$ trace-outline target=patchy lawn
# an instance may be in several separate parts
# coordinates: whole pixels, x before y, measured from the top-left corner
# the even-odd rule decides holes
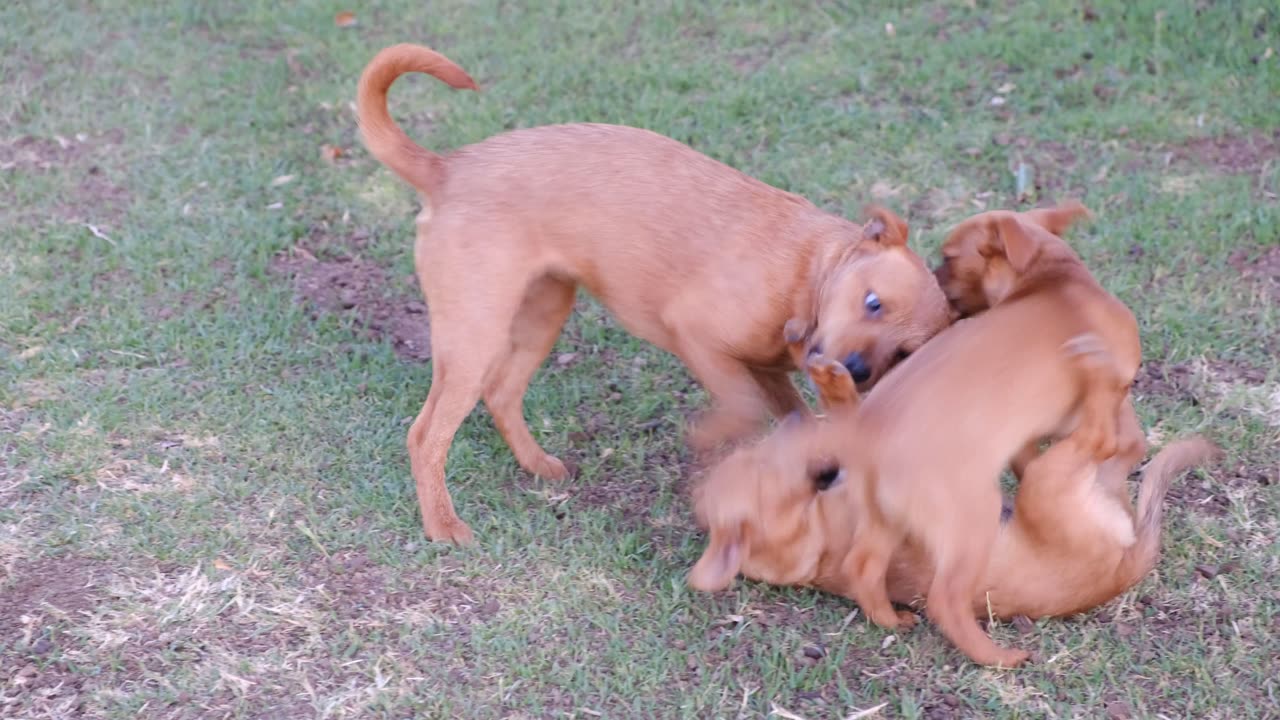
[[[651,717],[905,717],[1276,717],[1280,647],[1280,370],[1280,13],[1264,4],[930,2],[645,4],[380,3],[338,28],[331,3],[240,0],[221,3],[9,3],[0,24],[0,222],[6,230],[0,261],[0,718]],[[456,94],[423,77],[396,84],[391,111],[427,147],[449,149],[515,127],[585,119],[649,127],[847,216],[874,199],[908,215],[916,248],[931,254],[949,226],[975,211],[1081,197],[1098,215],[1070,237],[1102,282],[1136,310],[1147,358],[1135,393],[1153,441],[1204,431],[1228,448],[1227,462],[1180,479],[1170,493],[1164,557],[1153,575],[1119,600],[1076,619],[995,627],[999,639],[1038,651],[1044,662],[1013,673],[972,667],[927,625],[896,637],[868,625],[848,600],[745,582],[716,597],[690,592],[683,577],[701,547],[686,495],[696,471],[681,439],[683,421],[705,398],[677,362],[629,337],[586,297],[530,391],[526,411],[537,438],[578,470],[566,483],[540,482],[520,472],[482,409],[463,426],[450,456],[450,489],[481,544],[462,550],[423,541],[403,441],[429,386],[430,328],[411,274],[413,194],[360,148],[351,107],[358,73],[379,47],[406,40],[434,45],[471,71],[485,91]]]

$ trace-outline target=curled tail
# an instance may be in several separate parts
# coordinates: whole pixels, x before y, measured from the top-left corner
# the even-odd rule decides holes
[[[360,78],[357,98],[359,126],[366,146],[372,155],[424,195],[430,195],[441,179],[441,157],[412,141],[388,114],[387,91],[398,76],[411,72],[420,72],[433,76],[456,89],[479,89],[467,73],[443,55],[425,47],[409,44],[399,44],[382,49],[367,65]]]
[[[1172,442],[1159,451],[1143,470],[1137,506],[1136,542],[1127,549],[1121,561],[1119,574],[1126,579],[1126,586],[1134,584],[1154,567],[1159,554],[1164,499],[1172,479],[1186,470],[1220,458],[1223,451],[1207,439],[1198,435]]]

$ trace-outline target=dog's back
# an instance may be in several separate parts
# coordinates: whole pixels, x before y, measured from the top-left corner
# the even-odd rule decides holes
[[[899,477],[936,476],[936,483],[947,483],[950,476],[979,477],[991,486],[1012,457],[1028,440],[1058,430],[1078,402],[1078,391],[1072,367],[1061,346],[1088,326],[1071,307],[1062,307],[1057,298],[1032,295],[1010,302],[952,326],[906,360],[867,396],[861,408],[861,427],[872,436],[885,488],[882,500],[894,497],[894,487],[915,485]],[[900,496],[903,503],[927,503],[929,493],[912,493]]]

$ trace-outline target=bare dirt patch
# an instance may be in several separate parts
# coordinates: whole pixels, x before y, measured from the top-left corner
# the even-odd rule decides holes
[[[1253,174],[1280,160],[1280,129],[1269,132],[1261,131],[1240,135],[1225,135],[1208,138],[1196,138],[1173,145],[1164,150],[1169,161],[1192,164],[1224,174]]]
[[[1219,415],[1252,415],[1271,422],[1276,420],[1276,411],[1272,404],[1277,394],[1264,369],[1244,363],[1219,360],[1205,360],[1192,362],[1170,362],[1150,361],[1143,363],[1133,387],[1139,396],[1158,397],[1194,405],[1220,406]],[[1273,485],[1280,481],[1276,464],[1255,456],[1251,458],[1240,458],[1215,470],[1213,482],[1192,475],[1170,487],[1170,503],[1197,508],[1202,513],[1218,516],[1226,515],[1231,508],[1230,490],[1253,492],[1259,487]]]
[[[1275,300],[1280,301],[1280,246],[1274,246],[1259,253],[1255,250],[1244,248],[1237,249],[1229,256],[1228,261],[1231,266],[1245,278],[1256,283],[1270,294]]]
[[[316,611],[333,613],[346,624],[381,626],[388,622],[412,620],[414,624],[430,623],[452,628],[463,636],[467,626],[492,620],[502,610],[502,603],[497,599],[494,585],[486,578],[467,575],[461,566],[446,558],[439,559],[425,572],[398,573],[376,562],[360,548],[337,551],[329,558],[319,558],[301,569],[300,578]]]
[[[128,189],[114,180],[104,166],[108,149],[123,144],[125,137],[123,130],[113,129],[92,134],[79,134],[72,137],[55,136],[51,137],[23,136],[0,142],[0,171],[15,172],[20,175],[54,171],[67,173],[73,180],[67,194],[56,202],[56,216],[63,221],[90,223],[118,222],[133,197]]]
[[[106,573],[99,563],[85,558],[59,557],[32,561],[18,560],[10,567],[0,569],[0,638],[26,637],[28,630],[49,612],[70,615],[95,607],[101,598],[100,586]]]
[[[422,361],[431,358],[430,330],[427,308],[416,291],[416,281],[411,277],[392,277],[383,267],[358,257],[344,255],[322,259],[300,245],[275,257],[271,267],[272,271],[291,277],[297,298],[312,307],[314,317],[321,313],[336,314],[349,318],[371,338],[389,340],[397,354],[405,359]]]
[[[79,149],[74,141],[63,138],[42,138],[30,136],[24,136],[0,144],[0,170],[16,169],[29,171],[34,170],[46,170],[64,165],[80,155]]]
[[[62,214],[68,221],[88,223],[118,223],[132,200],[132,195],[126,187],[111,180],[99,166],[93,165],[86,170],[78,183],[72,200],[63,205]]]
[[[1200,385],[1203,378],[1209,376],[1220,381],[1253,385],[1263,384],[1267,379],[1267,373],[1264,369],[1243,363],[1214,360],[1208,360],[1201,363],[1187,362],[1165,362],[1157,360],[1150,360],[1143,363],[1134,381],[1134,389],[1144,395],[1159,395],[1198,404],[1199,400],[1193,391]]]
[[[0,674],[0,717],[74,717],[81,711],[84,676],[76,674],[60,657],[60,646],[66,638],[59,630],[64,618],[74,617],[95,609],[103,598],[102,585],[108,573],[99,562],[77,557],[59,557],[32,561],[20,560],[0,570],[0,668],[5,668]]]
[[[1191,362],[1166,362],[1150,359],[1142,364],[1135,379],[1133,387],[1138,396],[1158,396],[1195,405],[1208,401],[1216,390],[1220,394],[1224,386],[1241,386],[1249,388],[1257,388],[1266,386],[1268,374],[1265,369],[1244,363],[1219,360],[1206,360]]]

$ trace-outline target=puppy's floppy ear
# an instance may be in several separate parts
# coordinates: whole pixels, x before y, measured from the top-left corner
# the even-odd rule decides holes
[[[1081,203],[1073,200],[1051,208],[1041,208],[1023,212],[1024,217],[1055,235],[1061,236],[1080,218],[1093,218],[1093,213]]]
[[[1019,273],[1025,272],[1039,252],[1042,244],[1035,232],[1041,228],[1024,224],[1016,215],[1003,213],[992,220],[992,227],[1003,246],[1004,254],[1012,268]]]
[[[944,263],[935,274],[936,278],[939,271],[946,271],[949,267],[946,261],[952,256],[960,256],[970,254],[980,254],[985,257],[990,254],[986,247],[990,244],[990,235],[992,231],[990,213],[984,213],[966,219],[958,224],[947,234],[941,247],[944,258]]]
[[[703,554],[689,573],[687,580],[690,586],[697,590],[705,592],[715,592],[727,588],[737,575],[741,567],[744,541],[742,524],[732,527],[711,527],[709,544]]]
[[[863,234],[866,239],[877,243],[884,247],[902,247],[907,245],[909,230],[907,222],[888,209],[877,205],[871,205],[866,208],[865,213],[870,218],[863,227]]]

